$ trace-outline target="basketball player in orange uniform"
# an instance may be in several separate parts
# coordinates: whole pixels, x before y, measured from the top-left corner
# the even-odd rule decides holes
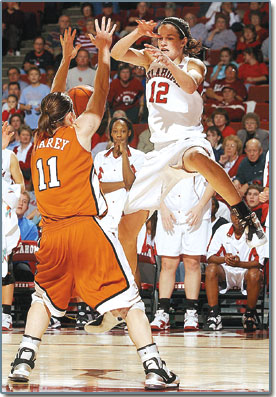
[[[27,382],[34,364],[41,338],[49,323],[50,315],[60,317],[64,315],[71,296],[78,296],[102,315],[110,311],[126,320],[130,337],[136,346],[146,373],[145,387],[151,389],[160,389],[179,386],[179,378],[167,369],[160,357],[156,346],[153,342],[150,328],[138,290],[122,248],[118,240],[104,232],[95,220],[95,216],[103,216],[107,209],[104,198],[100,190],[97,177],[94,173],[94,168],[90,149],[92,136],[99,127],[104,111],[107,95],[109,90],[110,54],[109,50],[116,25],[111,29],[111,19],[106,24],[103,16],[101,27],[95,22],[96,36],[89,36],[98,49],[98,68],[94,83],[94,93],[89,100],[85,111],[76,119],[70,97],[64,93],[66,77],[71,59],[76,55],[79,47],[73,48],[75,30],[71,35],[71,28],[65,31],[64,38],[60,38],[63,51],[63,58],[54,80],[50,94],[44,98],[41,104],[41,113],[35,139],[35,146],[32,158],[32,170],[33,182],[39,210],[42,216],[42,236],[39,250],[37,254],[38,263],[32,304],[28,314],[25,332],[9,376],[12,381]]]

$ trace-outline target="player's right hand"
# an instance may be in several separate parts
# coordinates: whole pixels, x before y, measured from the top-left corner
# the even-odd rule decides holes
[[[152,20],[148,21],[142,20],[136,20],[136,21],[138,25],[137,30],[138,28],[138,33],[142,36],[146,36],[160,38],[160,35],[156,33],[153,32],[153,29],[156,27],[157,23]]]
[[[95,38],[92,34],[88,34],[89,37],[92,43],[100,50],[107,46],[109,49],[112,43],[112,36],[117,26],[116,23],[112,26],[110,17],[109,19],[108,17],[107,24],[106,23],[106,18],[102,16],[101,27],[100,29],[98,19],[95,19],[95,26],[96,34]]]

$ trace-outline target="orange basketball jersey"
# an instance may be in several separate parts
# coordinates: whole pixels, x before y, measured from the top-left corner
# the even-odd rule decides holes
[[[107,206],[103,195],[100,189],[98,179],[95,173],[91,152],[85,150],[78,141],[74,127],[71,126],[67,127],[62,127],[57,130],[53,137],[41,140],[37,142],[32,154],[31,169],[34,188],[38,209],[44,221],[64,219],[65,218],[75,216],[88,216],[103,215],[107,209]]]

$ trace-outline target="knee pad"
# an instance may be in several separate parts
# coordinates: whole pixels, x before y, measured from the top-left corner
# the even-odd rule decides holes
[[[133,310],[134,309],[138,309],[144,312],[145,312],[145,306],[143,301],[141,300],[139,300],[139,301],[133,304],[129,309],[129,311]]]

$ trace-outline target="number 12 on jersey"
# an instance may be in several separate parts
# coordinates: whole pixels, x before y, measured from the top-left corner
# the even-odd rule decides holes
[[[49,169],[49,178],[48,187],[51,188],[59,187],[60,185],[60,181],[58,180],[57,165],[57,158],[58,157],[54,156],[47,160],[47,165]],[[37,168],[39,173],[39,191],[42,191],[47,189],[47,185],[45,182],[45,173],[42,160],[41,158],[37,160],[36,165]]]
[[[167,103],[167,99],[166,95],[168,94],[169,90],[169,84],[166,82],[159,82],[156,89],[156,81],[153,81],[151,85],[151,95],[149,101],[149,102],[154,103]]]

